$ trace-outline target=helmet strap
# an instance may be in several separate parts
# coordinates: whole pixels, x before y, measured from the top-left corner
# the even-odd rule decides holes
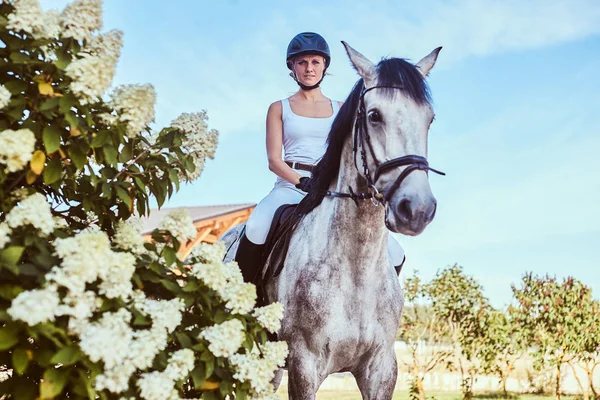
[[[293,75],[294,79],[301,88],[302,89],[306,91],[314,90],[315,89],[319,87],[325,76],[326,70],[326,68],[323,72],[322,78],[314,85],[309,86],[305,85],[298,80],[295,73]]]

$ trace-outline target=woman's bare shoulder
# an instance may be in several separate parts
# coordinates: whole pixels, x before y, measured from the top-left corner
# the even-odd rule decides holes
[[[276,114],[281,115],[282,111],[282,104],[280,100],[279,100],[270,104],[269,108],[268,109],[268,114]]]

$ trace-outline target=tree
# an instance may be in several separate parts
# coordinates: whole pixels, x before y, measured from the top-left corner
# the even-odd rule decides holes
[[[488,301],[483,295],[481,285],[473,278],[466,275],[462,267],[455,264],[438,272],[433,280],[427,284],[425,290],[432,303],[432,311],[443,320],[448,327],[454,351],[453,367],[458,369],[461,373],[463,398],[468,399],[472,397],[472,389],[476,374],[482,370],[479,360],[479,355],[483,348],[481,344],[486,330],[485,321],[490,309]]]
[[[597,303],[593,300],[590,288],[573,278],[569,277],[560,282],[554,277],[547,276],[539,277],[529,273],[524,275],[520,287],[513,285],[512,290],[517,303],[510,311],[512,316],[522,329],[524,339],[523,344],[528,347],[532,346],[537,368],[548,365],[555,369],[555,382],[554,387],[556,398],[560,400],[561,392],[562,368],[575,360],[584,357],[588,350],[593,351],[593,335],[589,335],[598,323]]]
[[[508,399],[507,384],[507,380],[514,368],[516,361],[521,357],[522,353],[521,347],[519,341],[519,328],[514,322],[510,316],[503,312],[491,308],[485,316],[485,328],[484,335],[479,340],[481,347],[479,354],[482,364],[482,368],[485,373],[497,374],[501,381],[503,394]]]
[[[410,362],[404,362],[412,376],[411,391],[420,400],[425,400],[425,392],[423,384],[424,376],[439,365],[445,363],[452,355],[452,351],[449,347],[448,329],[443,320],[437,315],[433,313],[427,296],[423,289],[423,285],[417,272],[412,276],[407,278],[404,284],[404,290],[405,306],[399,332],[400,338],[406,342],[410,352]]]
[[[179,188],[180,181],[198,178],[207,159],[214,156],[219,132],[208,129],[206,112],[183,114],[155,135],[147,126],[154,118],[155,93],[151,85],[126,85],[105,93],[110,86],[122,43],[121,32],[97,33],[102,23],[101,0],[76,0],[60,13],[42,11],[36,0],[3,0],[0,4],[0,91],[0,363],[13,372],[0,386],[0,393],[18,399],[53,398],[124,398],[169,399],[200,397],[207,399],[270,395],[274,370],[283,364],[288,350],[284,342],[267,342],[266,331],[276,332],[283,312],[280,304],[253,309],[257,291],[252,284],[244,283],[236,263],[223,264],[224,246],[202,245],[184,263],[176,257],[180,244],[195,237],[196,232],[189,215],[179,212],[170,214],[152,234],[152,243],[144,243],[134,213],[145,215],[154,196],[159,206]]]

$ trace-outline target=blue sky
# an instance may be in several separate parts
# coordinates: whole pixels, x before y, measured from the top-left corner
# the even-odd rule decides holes
[[[600,298],[600,270],[598,262],[600,239],[600,77],[600,2],[595,0],[463,1],[307,1],[286,3],[279,1],[128,1],[110,0],[105,3],[105,29],[123,29],[125,42],[114,83],[152,83],[157,91],[156,128],[167,125],[181,113],[208,109],[211,127],[220,130],[219,149],[199,180],[185,187],[168,202],[168,206],[184,206],[257,202],[270,190],[276,177],[267,169],[264,124],[268,104],[296,92],[297,86],[288,76],[284,61],[288,41],[299,31],[317,31],[327,39],[332,50],[332,63],[322,88],[326,96],[343,101],[357,78],[339,42],[344,40],[375,62],[384,56],[405,57],[415,62],[439,45],[444,47],[429,80],[437,117],[430,134],[430,164],[448,173],[446,177],[432,175],[430,181],[439,206],[436,218],[420,237],[399,237],[408,254],[405,275],[417,268],[426,279],[432,277],[438,269],[457,262],[484,285],[486,295],[499,307],[511,300],[510,284],[518,282],[525,271],[575,277],[592,286],[596,296]],[[63,8],[65,0],[42,0],[44,8]]]

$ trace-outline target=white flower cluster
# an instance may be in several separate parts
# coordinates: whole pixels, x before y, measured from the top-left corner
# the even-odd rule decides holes
[[[253,284],[244,282],[239,268],[235,262],[225,263],[219,261],[206,264],[201,262],[196,263],[192,267],[192,275],[204,282],[209,288],[213,290],[226,302],[226,306],[230,309],[233,314],[246,314],[250,312],[255,305],[256,297],[256,288]]]
[[[246,381],[250,383],[253,391],[252,395],[256,397],[268,395],[272,394],[274,390],[271,382],[274,377],[275,370],[284,366],[286,358],[288,354],[287,342],[267,342],[262,346],[263,358],[260,358],[256,352],[241,354],[235,354],[228,359],[234,367],[235,371],[234,378],[242,382]]]
[[[84,47],[80,53],[81,58],[72,61],[67,67],[65,71],[73,80],[70,85],[71,90],[80,98],[83,103],[88,103],[101,96],[111,85],[117,63],[123,43],[122,31],[113,30],[105,34],[98,35],[90,39],[89,43]]]
[[[268,305],[263,307],[256,308],[252,314],[265,329],[272,333],[276,333],[280,329],[281,325],[281,320],[283,317],[283,305],[277,302]]]
[[[150,373],[142,374],[137,383],[140,390],[140,394],[143,399],[150,400],[180,399],[177,393],[174,389],[174,382],[186,377],[194,367],[194,352],[188,349],[184,349],[173,353],[169,359],[167,367],[163,372],[154,371]]]
[[[198,262],[206,264],[218,263],[223,261],[225,254],[226,250],[224,242],[219,241],[213,244],[205,243],[201,243],[193,247],[190,254],[190,258]]]
[[[113,237],[113,244],[122,249],[130,251],[135,254],[141,254],[145,252],[144,244],[145,240],[141,234],[141,231],[136,223],[128,221],[118,221],[115,234]]]
[[[168,231],[181,242],[184,243],[195,238],[197,233],[196,229],[187,209],[183,208],[179,208],[172,211],[162,220],[158,228],[160,230],[166,230]]]
[[[93,33],[102,27],[102,0],[77,0],[70,4],[65,8],[60,16],[60,24],[63,29],[62,37],[69,37],[79,41],[90,40]]]
[[[205,109],[201,112],[195,113],[184,113],[171,122],[171,126],[185,133],[185,138],[182,143],[182,150],[187,154],[191,155],[196,168],[194,172],[188,174],[186,180],[191,181],[197,179],[203,170],[206,157],[213,159],[218,142],[218,131],[214,130],[208,130],[207,122],[208,118]]]
[[[55,244],[56,253],[63,261],[60,267],[54,267],[46,277],[60,285],[68,288],[70,292],[75,294],[84,292],[86,284],[94,282],[99,279],[102,281],[99,286],[100,292],[110,298],[120,297],[126,300],[132,293],[131,279],[135,269],[135,258],[132,254],[124,252],[115,252],[111,250],[108,238],[104,232],[96,231],[84,231],[73,237],[61,239],[56,239]]]
[[[82,51],[87,52],[94,56],[108,59],[116,63],[120,56],[121,49],[123,45],[123,32],[118,30],[112,30],[104,34],[93,36]]]
[[[27,129],[14,130],[5,130],[0,133],[0,143],[3,143],[0,147],[0,164],[5,164],[7,172],[15,172],[24,168],[26,164],[30,161],[34,150],[36,141],[35,136],[31,130]]]
[[[95,387],[98,391],[106,389],[114,393],[119,393],[128,388],[129,377],[137,370],[144,370],[151,367],[154,359],[158,353],[166,348],[168,335],[180,324],[185,303],[180,299],[175,299],[167,301],[153,300],[148,300],[142,292],[136,292],[133,296],[133,303],[139,311],[151,317],[152,325],[150,329],[134,331],[130,326],[131,314],[125,308],[114,314],[105,313],[100,321],[86,325],[81,333],[82,349],[93,360],[104,360],[104,372],[96,378]],[[175,353],[172,358],[172,363],[163,374],[169,378],[175,374],[180,374],[187,366],[193,368],[193,352],[191,356],[187,352],[181,353]],[[109,346],[105,341],[111,338],[112,342]]]
[[[115,69],[115,62],[110,58],[106,57],[92,56],[84,53],[82,57],[73,61],[66,67],[65,72],[72,80],[70,88],[83,104],[89,103],[102,96],[111,85]]]
[[[8,22],[5,28],[18,32],[24,32],[35,36],[35,32],[41,32],[43,27],[43,12],[37,0],[16,0],[12,3],[15,9],[14,12],[8,15]]]
[[[112,96],[111,105],[117,112],[119,120],[127,123],[127,137],[134,138],[139,135],[145,129],[148,124],[154,120],[155,112],[154,108],[156,100],[156,94],[153,86],[149,84],[143,85],[124,85],[116,88]]]
[[[10,238],[9,233],[12,231],[6,222],[2,222],[1,224],[0,222],[0,249],[3,249],[6,245],[6,244],[10,242]]]
[[[36,228],[46,235],[52,233],[55,227],[55,222],[51,213],[51,208],[44,195],[40,193],[36,193],[21,201],[6,215],[6,222],[11,229],[21,226],[30,225]]]
[[[208,349],[217,357],[229,357],[235,354],[243,344],[245,337],[244,325],[237,319],[233,319],[204,329],[198,337],[206,339],[209,343]]]
[[[15,320],[21,320],[32,326],[41,323],[54,320],[60,301],[56,285],[51,285],[45,288],[22,292],[13,300],[10,307],[7,311],[10,316]]]
[[[4,108],[9,104],[11,96],[11,92],[3,85],[0,85],[0,109]]]

